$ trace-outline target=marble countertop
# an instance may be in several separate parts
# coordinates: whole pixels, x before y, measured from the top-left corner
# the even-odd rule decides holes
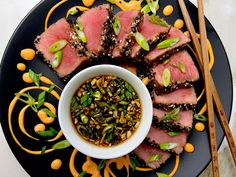
[[[234,93],[236,88],[236,52],[234,44],[236,40],[235,30],[236,26],[236,0],[229,0],[225,1],[219,0],[204,0],[205,9],[205,13],[207,17],[210,21],[216,30],[220,37],[226,50],[229,60],[232,72],[233,77],[233,81]],[[40,0],[15,0],[5,1],[1,0],[0,3],[0,40],[1,38],[0,47],[0,60],[1,60],[3,53],[9,39],[17,26],[24,17]],[[18,162],[11,151],[6,141],[1,126],[0,128],[0,176],[5,177],[27,177],[29,176],[24,170]],[[222,177],[231,177],[236,176],[236,169],[231,158],[229,149],[225,140],[219,150],[219,156],[220,172]],[[235,140],[236,138],[236,99],[234,96],[230,125],[234,135]],[[201,175],[201,177],[207,177],[212,176],[210,165]],[[189,0],[196,5],[197,0]]]

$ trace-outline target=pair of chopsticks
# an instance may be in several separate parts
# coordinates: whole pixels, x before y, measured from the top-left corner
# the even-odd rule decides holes
[[[203,4],[202,0],[198,0],[198,14],[200,34],[200,38],[201,46],[200,44],[190,17],[184,2],[184,0],[178,0],[186,25],[191,37],[193,42],[194,48],[197,54],[197,60],[201,70],[204,75],[205,86],[206,94],[207,108],[208,120],[208,124],[210,140],[211,147],[212,167],[214,177],[218,177],[219,175],[218,161],[217,150],[216,137],[214,117],[214,112],[212,100],[213,98],[220,122],[227,139],[231,152],[235,164],[236,166],[236,148],[234,140],[230,129],[228,123],[227,118],[222,105],[215,85],[212,77],[209,70],[209,59],[207,47],[207,41],[205,23],[204,13],[203,8]]]

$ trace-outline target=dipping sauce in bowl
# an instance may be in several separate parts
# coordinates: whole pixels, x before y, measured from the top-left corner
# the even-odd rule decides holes
[[[58,109],[58,117],[60,126],[66,138],[71,144],[75,148],[82,153],[91,157],[102,159],[110,159],[120,157],[129,153],[132,151],[142,143],[150,129],[152,121],[153,111],[153,107],[151,97],[146,87],[138,77],[129,71],[123,68],[117,66],[104,64],[90,67],[83,70],[75,75],[66,85],[60,97]]]
[[[116,145],[122,142],[131,137],[140,124],[141,116],[141,105],[140,100],[138,95],[132,86],[126,81],[116,76],[108,75],[101,75],[89,79],[82,84],[76,92],[72,98],[71,105],[71,112],[72,120],[78,133],[86,140],[93,144],[100,146],[109,146]]]

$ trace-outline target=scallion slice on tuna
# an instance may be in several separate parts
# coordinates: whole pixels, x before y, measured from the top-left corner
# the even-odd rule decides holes
[[[184,65],[180,60],[178,63],[178,68],[179,68],[181,72],[185,73],[186,71],[186,69]]]
[[[179,118],[179,116],[180,108],[176,108],[173,110],[168,114],[164,114],[163,119],[164,120],[178,120]]]
[[[158,5],[159,0],[154,1],[156,0],[146,0],[150,9],[154,15],[155,14],[156,14],[158,7],[159,9],[159,3]]]
[[[78,30],[76,31],[80,40],[84,43],[88,42],[87,41],[85,34],[82,30]]]
[[[121,27],[121,26],[120,22],[118,18],[115,18],[115,20],[112,26],[113,26],[113,29],[116,35],[118,35],[120,31]]]
[[[55,53],[54,58],[54,59],[51,64],[52,66],[52,68],[57,68],[60,64],[62,60],[62,51],[59,51]]]
[[[150,49],[149,45],[146,39],[141,33],[138,32],[134,33],[134,34],[137,44],[138,42],[139,46],[143,48],[144,50],[149,51]]]
[[[162,49],[171,47],[177,44],[180,40],[179,38],[172,38],[170,39],[165,40],[161,42],[157,45],[158,50],[159,49]]]
[[[55,53],[63,49],[68,43],[66,40],[59,40],[55,42],[49,47],[48,51],[49,49],[49,52],[54,53]]]
[[[170,150],[176,147],[177,147],[177,143],[169,142],[165,143],[161,143],[160,145],[160,149],[163,150]]]
[[[168,135],[172,137],[180,135],[179,134],[179,132],[168,132]]]
[[[159,161],[161,157],[161,154],[155,154],[151,156],[148,160],[148,162],[150,162]]]
[[[151,23],[152,23],[166,27],[168,27],[168,23],[164,20],[162,19],[158,16],[154,14],[153,14],[148,17],[150,18],[148,18]]]
[[[74,15],[78,13],[79,11],[76,9],[74,9],[70,11],[70,15]]]
[[[164,87],[165,87],[169,86],[170,82],[170,78],[171,76],[170,72],[168,68],[165,68],[162,74],[162,80]]]

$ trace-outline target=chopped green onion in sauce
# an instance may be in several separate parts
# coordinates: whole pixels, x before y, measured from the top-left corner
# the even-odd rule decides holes
[[[86,140],[96,145],[101,146],[109,146],[116,145],[123,142],[131,136],[135,131],[140,124],[141,114],[141,104],[138,96],[136,92],[132,86],[127,82],[122,79],[115,76],[107,75],[102,75],[87,80],[79,87],[77,91],[74,95],[71,101],[71,112],[72,120],[76,129],[81,136]]]

